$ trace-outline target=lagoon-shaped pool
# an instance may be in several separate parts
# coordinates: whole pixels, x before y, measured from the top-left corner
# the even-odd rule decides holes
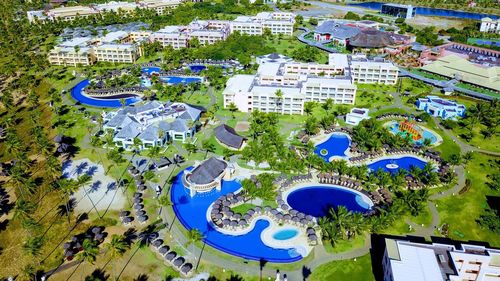
[[[336,208],[339,206],[345,206],[349,211],[358,212],[367,212],[373,205],[372,201],[365,195],[356,191],[335,185],[317,184],[316,185],[310,186],[300,187],[292,191],[286,196],[286,200],[291,207],[296,210],[315,217],[322,217],[327,215],[330,208]]]
[[[332,161],[335,157],[347,159],[347,155],[346,153],[349,148],[350,144],[350,140],[347,134],[341,133],[333,133],[329,138],[324,141],[320,143],[315,145],[315,153],[323,158],[324,160],[328,162]]]
[[[262,219],[256,222],[254,228],[245,234],[237,235],[230,235],[219,232],[213,224],[207,220],[207,213],[211,204],[219,197],[230,192],[235,192],[241,188],[241,184],[236,181],[222,181],[222,186],[220,191],[214,190],[207,193],[200,193],[191,197],[188,189],[184,187],[182,180],[183,170],[176,176],[171,189],[171,199],[174,211],[177,217],[184,227],[189,230],[195,228],[201,231],[207,244],[223,252],[243,258],[253,260],[259,260],[264,259],[271,262],[280,263],[285,263],[297,261],[302,259],[302,255],[298,253],[295,248],[285,249],[278,249],[267,246],[261,239],[261,234],[265,229],[269,227],[269,222]]]
[[[122,106],[120,99],[125,99],[125,105],[129,105],[141,101],[141,98],[137,96],[132,96],[128,97],[117,95],[118,96],[98,98],[88,96],[83,93],[83,89],[89,85],[90,81],[87,79],[80,82],[72,88],[70,92],[73,99],[84,105],[87,105],[97,107],[118,108]]]
[[[378,160],[376,159],[367,165],[371,171],[375,171],[381,169],[387,172],[395,173],[401,169],[408,171],[410,170],[412,166],[417,167],[421,169],[428,163],[423,160],[414,156],[403,156],[401,157],[390,157],[382,158]]]

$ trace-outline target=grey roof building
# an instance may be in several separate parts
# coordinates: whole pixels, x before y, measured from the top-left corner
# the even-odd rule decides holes
[[[227,167],[227,163],[214,157],[211,157],[199,165],[194,169],[192,171],[188,178],[190,182],[201,185],[208,184],[214,181],[224,173]]]
[[[358,34],[361,30],[360,28],[355,27],[346,25],[342,23],[334,21],[325,21],[324,23],[317,27],[314,31],[315,34],[328,34],[333,38],[339,39],[343,40],[348,39]]]
[[[349,40],[349,45],[354,47],[367,48],[381,48],[393,45],[395,44],[395,40],[391,37],[389,33],[373,29],[365,29],[360,32]]]
[[[183,178],[183,183],[190,191],[190,195],[193,196],[197,193],[201,193],[208,192],[214,189],[221,190],[222,184],[222,179],[229,179],[234,171],[234,167],[229,165],[226,161],[212,157],[198,164],[193,170],[189,171],[185,170]]]
[[[161,145],[170,140],[179,140],[184,142],[186,139],[194,135],[196,128],[196,124],[201,114],[200,110],[183,103],[169,103],[163,104],[157,101],[154,101],[134,106],[129,106],[114,112],[110,112],[104,115],[104,123],[103,128],[106,130],[110,129],[114,131],[114,140],[117,145],[129,150],[133,148],[134,144],[134,138],[138,138],[142,143],[140,149]]]
[[[215,136],[218,141],[223,144],[231,148],[236,149],[240,149],[243,144],[245,140],[245,138],[236,133],[236,131],[231,127],[225,124],[222,124],[214,129]]]

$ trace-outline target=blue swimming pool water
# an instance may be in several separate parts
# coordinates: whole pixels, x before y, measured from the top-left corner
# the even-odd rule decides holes
[[[202,71],[206,69],[207,67],[204,65],[190,65],[189,68],[192,72],[196,72],[197,73]]]
[[[197,77],[188,77],[170,76],[164,76],[160,77],[160,80],[166,83],[173,84],[183,84],[198,83],[202,81],[201,78]]]
[[[326,186],[320,185],[322,186],[313,186],[302,188],[292,192],[288,195],[286,200],[292,208],[315,217],[322,217],[328,214],[328,210],[331,208],[336,208],[339,206],[345,206],[349,211],[358,212],[366,212],[372,205],[365,201],[370,199],[364,198],[359,194],[349,190],[332,185]]]
[[[350,145],[350,140],[347,135],[343,134],[334,133],[325,141],[315,146],[315,153],[323,158],[325,161],[329,161],[330,157],[335,156],[347,158],[346,151]],[[324,148],[328,153],[325,155],[321,155],[321,152]]]
[[[298,230],[294,229],[283,229],[285,230],[281,230],[273,234],[273,238],[277,240],[288,240],[298,235]]]
[[[437,141],[437,137],[434,134],[427,130],[423,128],[422,127],[423,132],[423,136],[420,140],[416,141],[413,143],[422,144],[425,139],[429,139],[431,140],[431,144],[433,144]],[[397,122],[389,127],[389,129],[392,133],[397,134],[403,135],[406,133],[399,130],[399,125]]]
[[[217,199],[221,195],[236,191],[241,188],[240,182],[232,181],[223,181],[221,191],[212,191],[206,194],[198,194],[190,198],[189,191],[182,185],[182,170],[176,177],[172,186],[171,193],[171,200],[173,204],[173,208],[176,215],[185,228],[189,230],[195,228],[201,231],[205,237],[204,241],[209,245],[224,252],[247,259],[254,260],[264,259],[271,262],[282,263],[286,263],[300,260],[303,257],[293,249],[277,249],[266,246],[262,241],[260,237],[262,231],[269,226],[268,222],[264,220],[257,221],[253,230],[246,234],[237,236],[227,235],[217,231],[212,224],[207,221],[206,213],[211,203]]]
[[[148,75],[152,75],[154,73],[159,73],[161,69],[160,67],[144,67],[143,69],[142,67],[142,72],[148,74]]]
[[[373,171],[375,171],[379,169],[383,169],[384,171],[394,173],[401,169],[404,169],[408,171],[410,170],[411,166],[415,166],[421,169],[427,164],[423,161],[415,157],[409,156],[399,158],[387,159],[380,160],[368,165],[368,168]],[[399,167],[398,168],[392,169],[385,167],[389,164],[395,164]]]
[[[117,108],[122,106],[119,98],[115,99],[99,99],[86,96],[82,94],[83,89],[91,83],[87,79],[80,82],[74,87],[71,90],[71,95],[74,99],[82,104],[97,107]],[[142,100],[138,97],[131,97],[125,99],[126,106]]]

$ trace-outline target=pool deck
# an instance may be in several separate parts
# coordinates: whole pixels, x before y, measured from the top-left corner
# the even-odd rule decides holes
[[[434,135],[436,137],[436,141],[429,146],[431,146],[435,147],[440,145],[443,143],[443,139],[442,138],[439,134],[432,130],[426,127],[419,125],[418,126],[422,129],[427,131]],[[383,124],[383,127],[389,129],[389,127],[399,122],[395,120],[391,121],[389,121]],[[389,131],[394,134],[395,133],[390,130]]]
[[[207,220],[217,231],[227,235],[237,236],[246,234],[253,230],[257,221],[264,220],[269,222],[269,226],[261,232],[261,239],[264,244],[275,249],[294,249],[303,257],[307,257],[314,247],[309,245],[305,232],[299,228],[295,226],[287,224],[281,225],[281,226],[268,215],[264,214],[254,217],[246,228],[235,230],[230,230],[218,227],[211,222],[210,214],[212,209],[212,204],[207,211]],[[278,240],[273,238],[274,233],[285,229],[296,229],[298,232],[297,236],[286,240]]]
[[[374,158],[367,159],[359,163],[352,164],[353,166],[368,165],[372,164],[379,161],[383,160],[400,159],[406,157],[410,157],[415,158],[426,163],[430,163],[434,165],[434,166],[438,165],[436,163],[428,159],[426,159],[418,155],[406,153],[404,154],[396,154],[386,155]]]

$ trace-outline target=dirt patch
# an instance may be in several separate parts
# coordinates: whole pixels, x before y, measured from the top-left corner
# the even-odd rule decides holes
[[[240,132],[247,132],[249,130],[250,124],[249,122],[245,121],[238,121],[235,127],[235,131]]]
[[[70,160],[63,163],[63,176],[69,178],[76,179],[80,176],[86,174],[91,176],[91,180],[90,183],[82,187],[73,195],[77,203],[75,210],[78,212],[89,212],[93,210],[94,206],[99,210],[105,210],[109,207],[110,210],[121,210],[126,202],[126,197],[118,187],[116,181],[111,177],[105,174],[104,166],[93,163],[88,159],[80,159],[74,161]]]

